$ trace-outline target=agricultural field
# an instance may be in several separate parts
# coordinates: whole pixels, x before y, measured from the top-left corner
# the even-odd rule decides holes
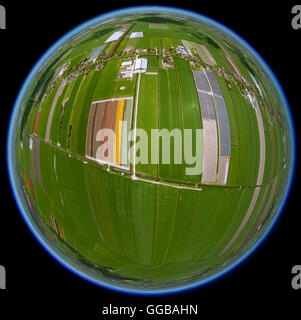
[[[260,236],[272,217],[271,213],[281,200],[288,168],[290,143],[285,115],[271,90],[269,83],[254,66],[254,62],[244,59],[247,55],[228,40],[226,42],[208,26],[165,17],[141,16],[103,24],[69,40],[60,54],[53,55],[28,89],[24,102],[17,132],[16,156],[20,170],[20,181],[29,210],[46,228],[50,238],[61,248],[66,248],[82,261],[99,269],[101,280],[108,274],[124,283],[145,284],[151,287],[172,285],[203,277],[231,262],[232,258],[245,252]],[[102,134],[107,129],[114,138]]]

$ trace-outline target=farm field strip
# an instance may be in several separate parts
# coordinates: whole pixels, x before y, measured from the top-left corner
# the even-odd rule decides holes
[[[44,191],[45,189],[42,177],[40,159],[40,140],[34,135],[33,135],[28,138],[31,139],[32,139],[32,157],[30,157],[30,160],[32,165],[29,166],[29,168],[32,167],[33,169],[33,173],[31,173],[31,176],[36,175],[40,185],[43,189]]]
[[[56,86],[49,95],[45,98],[45,96],[44,96],[38,111],[40,111],[39,116],[39,118],[37,128],[37,135],[40,136],[45,137],[47,121],[52,102],[55,97],[57,90],[58,92],[59,86]]]
[[[57,91],[51,106],[50,112],[49,112],[47,124],[45,138],[46,141],[49,141],[50,133],[51,126],[54,112],[54,110],[57,104],[59,98],[63,92],[66,82],[67,81],[63,80],[60,85],[58,91]]]
[[[178,85],[176,75],[174,69],[165,70],[163,69],[159,69],[159,93],[160,115],[160,125],[159,129],[162,130],[166,129],[170,132],[175,129],[179,129],[182,133],[182,126],[181,111],[179,103],[179,96],[177,88]],[[170,148],[170,164],[163,164],[161,160],[159,163],[159,178],[163,180],[170,180],[179,181],[181,180],[182,164],[176,164],[175,161],[176,158],[182,158],[182,154],[175,154],[175,151],[180,151],[175,148],[175,141],[171,137],[169,146]],[[164,147],[162,142],[159,146],[159,151],[161,155],[164,151],[163,149]],[[182,144],[182,136],[180,141]]]
[[[78,137],[71,135],[71,146],[70,151],[73,151],[79,155],[84,157],[85,153],[86,136],[89,114],[91,105],[93,101],[93,97],[96,86],[99,79],[100,73],[96,71],[87,76],[85,85],[82,87],[82,91],[78,98],[77,102],[80,109],[78,113],[74,113],[72,121],[74,128],[78,130]]]
[[[258,105],[256,100],[256,109],[255,109],[258,126],[260,141],[260,156],[259,167],[256,184],[261,185],[262,183],[264,171],[265,163],[265,137],[263,123],[261,113]],[[250,217],[254,211],[254,208],[258,199],[261,188],[259,188],[259,187],[255,189],[251,202],[244,218],[241,223],[238,229],[235,233],[231,239],[224,248],[218,255],[222,255],[230,248],[241,233],[245,227]]]
[[[159,108],[158,105],[159,101],[158,96],[158,75],[147,75],[139,73],[137,87],[135,106],[135,118],[134,123],[135,137],[134,141],[136,141],[136,130],[142,128],[146,134],[145,140],[146,138],[149,144],[146,146],[138,142],[134,143],[133,149],[135,158],[133,165],[135,171],[133,176],[135,177],[136,173],[141,173],[151,177],[157,177],[158,173],[158,165],[152,163],[151,159],[155,157],[158,153],[158,147],[157,143],[152,144],[152,152],[149,152],[150,148],[149,143],[150,142],[148,138],[151,137],[151,130],[158,127]],[[140,156],[145,156],[145,159],[141,159],[137,157],[137,153],[138,147],[146,149],[140,152]]]
[[[196,43],[193,43],[193,46],[202,60],[207,64],[211,66],[213,66],[217,64],[213,57],[209,51],[206,47],[206,46]]]
[[[226,60],[232,68],[233,70],[240,79],[241,75],[241,74],[234,62],[230,56],[226,55],[224,56]]]
[[[85,109],[90,107],[88,91],[93,91],[93,83],[92,81],[95,76],[95,72],[92,71],[84,77],[78,90],[78,93],[75,98],[72,111],[69,120],[69,128],[72,127],[72,131],[70,137],[69,147],[69,151],[74,152],[74,153],[79,152],[79,150],[82,146],[83,141],[85,138],[86,130],[83,132],[80,128],[83,124],[85,117],[83,117],[83,113],[87,111]]]
[[[51,123],[50,130],[49,142],[57,143],[59,138],[59,136],[60,124],[62,115],[63,107],[66,102],[66,99],[68,99],[67,93],[68,93],[70,85],[71,86],[70,82],[69,84],[65,84],[65,86],[62,93],[59,98],[54,109]]]
[[[93,101],[105,100],[106,99],[111,99],[113,96],[116,80],[117,78],[118,80],[118,74],[121,62],[121,59],[114,59],[106,62],[104,69],[100,70],[101,75],[101,79],[102,80],[97,83],[93,98]]]
[[[129,163],[127,157],[129,146],[127,138],[128,130],[131,126],[132,102],[133,98],[129,96],[128,98],[102,101],[98,102],[93,102],[91,106],[88,123],[86,138],[86,156],[90,159],[94,159],[100,163],[118,167],[124,169],[129,170]],[[110,129],[114,134],[115,141],[108,141],[109,145],[107,148],[103,146],[105,142],[101,131],[104,129]]]
[[[204,72],[197,71],[193,71],[193,74],[196,87],[198,90],[198,96],[200,107],[201,114],[203,125],[203,158],[202,183],[212,183],[216,182],[218,151],[217,125],[216,118],[215,109],[210,89],[209,83]],[[201,91],[198,89],[200,88],[204,89]]]
[[[166,24],[155,23],[151,23],[150,25],[149,23],[149,28],[152,29],[165,29],[165,30],[169,29],[168,25]]]
[[[240,106],[239,110],[243,119],[244,123],[247,146],[245,155],[246,157],[246,166],[245,182],[243,183],[250,185],[257,185],[257,178],[260,165],[260,158],[261,154],[260,143],[264,141],[260,139],[259,124],[256,117],[256,113],[255,109],[251,106],[250,102],[241,95],[237,87],[232,90],[236,92]]]
[[[188,62],[181,59],[175,58],[175,68],[177,76],[180,100],[181,109],[182,113],[182,123],[183,129],[192,129],[193,131],[197,129],[203,129],[201,119],[199,102],[195,84],[193,76]],[[185,173],[189,166],[185,163],[182,167],[182,182],[199,183],[201,179],[200,175],[186,175]],[[197,154],[196,145],[195,141],[192,144],[192,154],[196,155],[200,157],[199,161],[202,161],[203,157],[203,154]]]
[[[61,118],[62,124],[60,132],[60,137],[59,142],[62,147],[66,149],[69,149],[70,128],[69,123],[71,114],[74,107],[74,102],[78,94],[78,91],[82,83],[82,81],[84,77],[84,75],[80,75],[74,82],[74,84],[71,90],[69,98],[64,107],[63,113]]]
[[[199,44],[191,41],[183,40],[182,41],[182,42],[185,48],[190,51],[192,52],[193,50],[196,51],[200,58],[207,64],[211,66],[213,66],[217,64],[215,60],[205,45]]]
[[[204,126],[204,165],[202,182],[216,182],[220,184],[226,184],[228,177],[231,152],[231,138],[229,120],[226,106],[221,89],[215,76],[212,72],[203,70],[204,71],[193,71],[195,83],[198,90],[198,96],[201,109],[201,113],[202,117],[206,123]],[[208,164],[209,171],[207,171],[207,164]],[[217,168],[218,168],[217,178],[216,176]],[[218,133],[218,142],[217,139],[217,131]],[[218,152],[220,156],[216,156]]]
[[[227,91],[229,92],[233,108],[233,119],[235,117],[236,121],[235,122],[237,126],[238,138],[238,151],[237,149],[238,154],[237,159],[238,157],[238,166],[235,171],[236,171],[236,178],[235,185],[252,185],[246,176],[246,171],[249,165],[247,158],[247,138],[248,136],[246,130],[246,126],[244,120],[243,111],[238,97],[239,93],[235,86],[231,91]],[[232,170],[235,169],[231,165]],[[255,186],[255,181],[254,184]]]
[[[202,119],[203,125],[203,166],[202,179],[202,183],[215,183],[216,181],[217,168],[218,162],[217,163],[218,155],[218,147],[217,126],[216,121],[204,118]]]
[[[137,81],[136,91],[135,104],[135,110],[133,127],[134,133],[134,137],[133,139],[134,143],[132,159],[133,159],[133,177],[135,180],[136,172],[136,136],[137,124],[138,106],[140,89],[141,75],[141,73],[139,73]]]

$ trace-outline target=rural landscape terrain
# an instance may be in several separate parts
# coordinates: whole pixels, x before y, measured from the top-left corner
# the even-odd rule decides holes
[[[94,24],[70,37],[53,52],[32,80],[22,101],[15,136],[15,166],[26,210],[52,247],[73,265],[100,281],[114,285],[144,289],[169,288],[201,281],[225,269],[248,251],[262,235],[273,219],[281,203],[286,188],[290,163],[291,140],[286,112],[276,88],[260,64],[240,42],[207,21],[201,22],[190,18],[157,13],[128,15]],[[185,147],[184,134],[187,129],[202,130],[201,142],[192,134],[191,156],[201,164],[201,174],[191,174],[194,163],[186,161],[176,150],[177,142]],[[113,153],[100,152],[104,142],[99,133],[103,129],[110,129],[116,136]],[[151,140],[151,132],[155,129],[159,132],[177,130],[181,133],[178,138],[173,136],[166,145],[162,139]],[[149,139],[144,152],[136,141],[138,129],[143,129]],[[160,161],[163,150],[170,147],[170,164]],[[141,162],[142,150],[147,159]]]

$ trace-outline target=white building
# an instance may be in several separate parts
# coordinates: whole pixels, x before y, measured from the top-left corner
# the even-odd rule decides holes
[[[145,58],[137,58],[134,62],[134,73],[137,73],[146,72],[147,68],[147,59]]]
[[[178,46],[176,49],[177,53],[182,54],[187,56],[190,55],[190,56],[192,55],[190,50],[186,50],[183,46]]]
[[[131,69],[130,71],[126,70],[127,71],[122,71],[119,73],[119,77],[122,78],[132,78],[133,73],[132,73]]]
[[[130,66],[132,65],[132,61],[125,61],[121,63],[121,67],[125,67]]]
[[[136,38],[143,37],[143,32],[132,32],[130,36],[130,38]]]

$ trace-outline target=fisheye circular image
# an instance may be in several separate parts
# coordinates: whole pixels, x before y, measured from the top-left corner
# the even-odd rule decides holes
[[[294,135],[291,117],[286,99],[276,78],[256,51],[235,33],[211,19],[189,11],[166,7],[137,7],[116,11],[97,17],[74,29],[51,47],[34,67],[21,88],[12,113],[7,142],[7,159],[10,181],[15,199],[22,216],[36,239],[58,262],[77,275],[97,285],[126,293],[143,294],[164,294],[182,291],[205,284],[223,275],[234,268],[255,250],[274,225],[282,209],[290,187],[294,161]]]

